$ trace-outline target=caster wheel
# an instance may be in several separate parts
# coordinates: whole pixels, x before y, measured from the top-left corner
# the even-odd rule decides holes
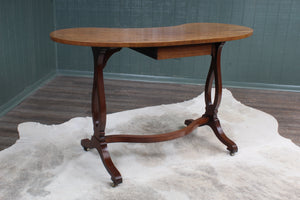
[[[193,122],[195,120],[191,119],[186,119],[188,120],[185,120],[184,124],[187,126]]]
[[[229,151],[230,156],[234,156],[238,151],[238,149],[236,145],[235,146],[230,148],[228,146],[227,150]]]
[[[113,186],[113,188],[119,185],[113,182],[109,185],[111,185],[112,188]]]

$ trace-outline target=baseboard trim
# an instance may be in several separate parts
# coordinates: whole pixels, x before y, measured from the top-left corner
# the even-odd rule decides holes
[[[225,87],[240,88],[254,89],[267,90],[284,91],[296,92],[300,92],[300,86],[294,85],[284,85],[274,84],[258,83],[242,82],[224,81],[223,84]]]
[[[94,72],[88,71],[62,70],[58,70],[50,73],[45,76],[31,85],[27,87],[20,93],[6,103],[0,106],[0,117],[4,116],[5,114],[42,86],[54,78],[56,75],[67,76],[92,77]],[[107,79],[124,80],[136,81],[151,82],[169,83],[188,84],[195,84],[201,85],[205,84],[205,80],[201,79],[197,79],[177,77],[156,76],[146,75],[129,74],[117,73],[111,73],[105,72],[103,76]],[[240,88],[257,89],[272,90],[283,91],[300,92],[300,86],[292,85],[283,85],[273,84],[257,83],[241,82],[227,81],[223,81],[223,87]]]
[[[4,116],[4,115],[20,103],[43,85],[47,83],[51,80],[56,76],[56,72],[54,71],[51,72],[34,83],[29,86],[28,86],[21,92],[14,97],[6,103],[0,106],[0,117]]]
[[[153,76],[149,75],[126,74],[120,73],[112,73],[104,72],[104,77],[107,79],[128,80],[133,81],[156,82],[168,83],[191,84],[201,84],[201,85],[205,84],[205,80],[203,79],[184,78],[180,77]],[[223,86],[225,87],[255,89],[274,90],[281,91],[285,91],[300,92],[300,86],[294,85],[283,85],[275,84],[257,83],[243,82],[227,81],[223,81]],[[69,76],[92,77],[94,72],[88,71],[63,70],[62,70],[57,70],[58,75]]]

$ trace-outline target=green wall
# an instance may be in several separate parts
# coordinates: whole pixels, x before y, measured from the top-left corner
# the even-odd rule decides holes
[[[0,115],[12,107],[25,97],[32,91],[38,87],[43,81],[47,80],[50,76],[55,74],[56,67],[55,54],[55,46],[49,39],[49,32],[54,29],[53,6],[53,1],[47,0],[0,0],[0,84],[1,88],[0,97]]]
[[[0,112],[0,116],[18,103],[45,82],[58,73],[67,74],[92,75],[92,54],[90,48],[56,44],[49,39],[49,33],[55,29],[90,26],[109,27],[143,27],[168,26],[194,22],[213,22],[237,24],[252,27],[255,35],[244,40],[228,42],[223,49],[222,64],[223,80],[226,85],[258,87],[262,88],[289,89],[300,91],[300,61],[299,57],[300,35],[300,0],[191,0],[187,1],[179,0],[44,0],[0,0]],[[169,81],[189,83],[201,83],[206,76],[210,58],[208,56],[156,61],[128,49],[124,49],[110,60],[106,69],[106,77],[147,80]]]
[[[214,22],[235,24],[247,26],[254,29],[254,36],[243,40],[228,42],[223,49],[222,61],[223,79],[225,83],[240,86],[245,85],[263,87],[270,84],[275,84],[273,88],[281,88],[281,85],[290,85],[286,88],[294,86],[299,89],[300,83],[300,62],[299,56],[300,34],[300,0],[190,0],[186,1],[180,0],[82,0],[56,0],[55,10],[56,14],[56,29],[75,27],[88,27],[92,26],[105,27],[141,27],[168,26],[194,22]],[[182,79],[188,82],[193,82],[205,78],[209,63],[209,57],[186,58],[171,60],[156,61],[124,48],[120,53],[114,55],[105,72],[117,73],[117,77],[123,74],[132,74],[137,76],[126,76],[136,78],[141,75],[160,76],[165,76],[176,81]],[[58,45],[57,54],[58,69],[61,73],[68,74],[90,74],[92,67],[92,59],[91,50],[87,47],[77,47],[66,45]]]

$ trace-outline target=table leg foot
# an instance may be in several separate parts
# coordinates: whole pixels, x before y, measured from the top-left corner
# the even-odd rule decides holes
[[[210,117],[209,121],[207,123],[203,124],[199,124],[199,127],[205,125],[209,125],[212,129],[217,137],[221,142],[227,146],[227,150],[229,151],[231,156],[234,156],[235,154],[238,150],[238,148],[236,144],[226,136],[222,128],[221,127],[220,123],[218,119],[211,119],[214,117]],[[195,120],[191,119],[188,119],[186,120],[185,120],[184,124],[188,126],[190,124]]]
[[[92,144],[91,140],[87,139],[83,139],[82,141],[81,139],[81,145],[85,151],[89,151],[87,150],[94,148]]]
[[[236,144],[226,136],[222,128],[218,119],[211,119],[208,124],[212,129],[217,137],[223,144],[227,146],[227,150],[229,151],[231,156],[233,156],[238,150],[238,148]]]
[[[188,126],[193,122],[196,120],[193,119],[186,119],[184,122],[185,125]],[[206,125],[206,123],[201,123],[197,125],[199,125],[199,127],[200,127],[204,125]]]
[[[92,136],[92,140],[86,139],[81,140],[81,145],[83,146],[84,150],[93,149],[91,148],[96,148],[106,169],[111,176],[112,184],[110,184],[114,187],[122,183],[122,177],[120,173],[113,163],[111,159],[110,155],[108,151],[107,144],[106,142],[99,141],[98,139],[93,136]]]
[[[185,125],[187,126],[193,122],[195,120],[193,119],[186,119],[184,122]]]

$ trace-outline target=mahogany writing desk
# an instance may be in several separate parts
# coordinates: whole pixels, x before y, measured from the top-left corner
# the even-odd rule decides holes
[[[250,28],[235,25],[212,23],[193,23],[176,26],[168,27],[144,28],[76,28],[64,29],[55,31],[50,34],[51,39],[57,42],[70,45],[91,46],[94,58],[94,74],[92,96],[92,113],[94,133],[91,139],[82,139],[81,144],[85,150],[93,148],[96,148],[99,153],[104,165],[111,176],[114,185],[122,184],[122,178],[120,173],[113,163],[110,156],[107,146],[108,143],[124,142],[133,143],[147,143],[160,142],[175,139],[187,135],[199,126],[207,125],[211,127],[218,139],[226,146],[231,155],[238,151],[237,145],[226,136],[222,129],[217,115],[222,93],[222,85],[220,64],[221,52],[223,46],[226,41],[242,39],[251,36],[254,31]],[[177,131],[155,135],[105,135],[106,117],[106,105],[104,89],[103,70],[109,58],[124,47],[130,48],[145,55],[158,60],[194,56],[211,55],[212,59],[206,81],[205,90],[205,98],[206,110],[202,117],[194,120],[190,119],[185,120],[186,127]],[[215,84],[215,95],[213,100],[211,96],[213,80]]]

